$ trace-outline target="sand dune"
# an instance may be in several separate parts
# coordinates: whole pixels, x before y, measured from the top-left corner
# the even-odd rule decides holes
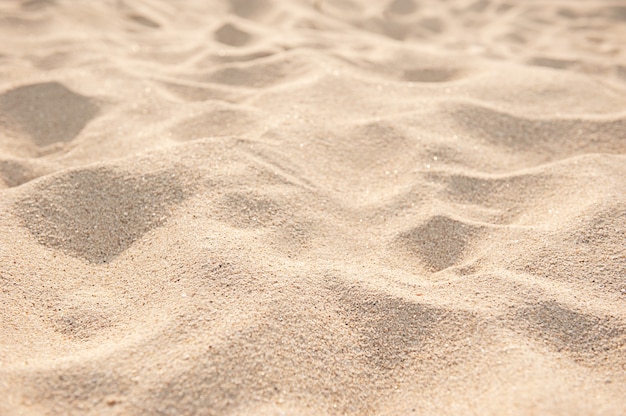
[[[341,0],[119,1],[10,0],[0,6],[0,415],[104,414],[328,415],[341,414],[579,414],[620,415],[626,412],[626,51],[626,6],[619,0],[522,2],[500,0],[390,1]]]

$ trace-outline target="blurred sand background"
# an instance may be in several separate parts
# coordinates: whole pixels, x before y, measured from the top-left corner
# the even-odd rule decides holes
[[[623,1],[401,0],[229,0],[131,1],[9,0],[0,2],[0,415],[427,415],[625,415],[626,408],[626,5]]]

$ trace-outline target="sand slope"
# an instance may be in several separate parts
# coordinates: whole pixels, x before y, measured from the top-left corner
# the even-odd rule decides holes
[[[343,0],[117,1],[11,0],[0,6],[0,415],[272,414],[494,414],[626,414],[626,51],[626,8],[622,1],[387,1]]]

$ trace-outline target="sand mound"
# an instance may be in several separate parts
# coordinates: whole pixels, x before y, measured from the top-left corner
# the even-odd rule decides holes
[[[115,1],[83,2],[31,0],[0,3],[0,336],[0,415],[90,414],[352,415],[373,414],[624,414],[626,382],[626,64],[625,7],[618,1],[538,3],[489,0],[412,1],[316,0]]]
[[[0,95],[0,110],[10,132],[16,134],[21,130],[39,146],[44,146],[59,142],[70,141],[77,136],[87,122],[97,114],[98,106],[87,97],[74,93],[58,82],[45,82],[16,88]]]
[[[177,180],[175,171],[133,175],[106,168],[88,168],[67,172],[39,181],[26,197],[19,202],[19,214],[24,225],[40,243],[48,247],[61,250],[95,263],[109,261],[125,250],[146,232],[161,225],[168,217],[174,205],[181,202],[184,197],[184,192]]]

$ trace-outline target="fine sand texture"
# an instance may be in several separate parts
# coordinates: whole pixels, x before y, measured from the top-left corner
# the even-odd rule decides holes
[[[221,0],[5,0],[0,2],[0,415],[626,415],[626,3],[621,0]]]

